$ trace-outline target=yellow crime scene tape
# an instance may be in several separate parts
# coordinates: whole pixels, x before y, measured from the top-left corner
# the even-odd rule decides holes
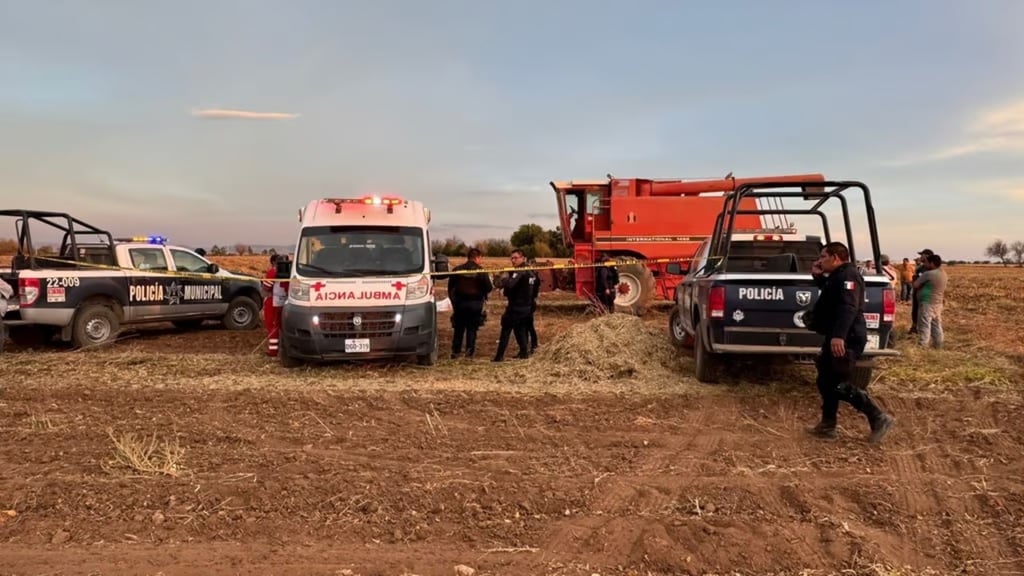
[[[530,266],[471,269],[467,270],[454,270],[446,272],[428,272],[423,275],[443,278],[451,276],[485,273],[490,274],[499,274],[511,272],[558,270],[571,270],[591,268],[627,266],[636,264],[641,265],[692,262],[697,259],[690,257],[685,258],[622,259],[603,262],[574,263],[554,264],[542,266]],[[82,262],[74,262],[66,260],[36,256],[36,260],[59,263],[63,265],[74,264],[79,267],[105,271],[141,273],[141,274],[199,279],[204,280],[225,280],[225,277],[217,274],[188,272],[165,270],[144,270],[92,263]],[[246,277],[264,282],[290,282],[293,278],[272,278],[236,273]]]

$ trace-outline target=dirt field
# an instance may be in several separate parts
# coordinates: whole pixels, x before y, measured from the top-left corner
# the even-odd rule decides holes
[[[900,306],[902,358],[888,363],[871,388],[898,424],[882,447],[866,445],[867,423],[848,407],[841,408],[839,441],[818,441],[803,433],[817,418],[818,400],[809,369],[735,367],[733,381],[714,386],[695,383],[691,358],[677,358],[667,344],[667,313],[656,309],[641,322],[624,317],[594,321],[562,295],[546,295],[538,321],[542,349],[533,360],[491,364],[500,309],[492,308],[477,361],[447,361],[430,369],[413,366],[338,366],[285,371],[263,356],[260,333],[226,333],[213,326],[190,334],[159,326],[130,333],[112,349],[91,352],[14,350],[0,362],[0,574],[398,574],[451,575],[462,564],[482,574],[1024,574],[1024,423],[1023,419],[1024,334],[1015,318],[1024,312],[1024,273],[1014,268],[952,268],[946,323],[948,346],[941,352],[916,349],[905,335],[909,306]]]

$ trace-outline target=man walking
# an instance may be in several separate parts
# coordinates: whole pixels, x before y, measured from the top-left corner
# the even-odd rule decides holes
[[[942,315],[944,300],[944,293],[948,279],[946,272],[942,268],[942,259],[940,255],[933,254],[926,257],[925,269],[914,283],[915,292],[919,293],[918,302],[919,306],[918,329],[920,344],[925,347],[930,345],[936,348],[941,348],[944,341],[944,334],[942,324]]]
[[[862,276],[851,262],[848,248],[841,242],[831,242],[824,247],[812,268],[813,278],[821,291],[812,311],[809,326],[814,332],[826,336],[817,360],[817,386],[822,399],[821,421],[809,431],[818,437],[835,438],[839,402],[845,401],[866,416],[871,430],[869,442],[879,443],[894,423],[894,419],[883,412],[872,400],[866,391],[853,386],[850,381],[855,364],[864,351],[867,339],[867,331],[863,311],[865,284]]]
[[[503,283],[503,291],[508,301],[507,307],[501,319],[501,329],[497,351],[492,361],[497,362],[502,361],[509,342],[510,336],[514,334],[519,350],[518,357],[524,359],[529,357],[528,320],[533,309],[534,287],[537,282],[537,277],[533,272],[526,270],[509,271]],[[517,249],[512,252],[510,259],[515,268],[526,268],[524,253]]]
[[[452,319],[453,333],[451,358],[455,359],[461,354],[464,337],[466,348],[466,358],[475,357],[477,334],[484,317],[484,306],[489,294],[493,291],[493,285],[489,275],[480,264],[482,254],[479,249],[473,248],[467,252],[467,261],[451,270],[456,273],[448,277],[448,296],[452,303]],[[465,273],[477,269],[478,273]]]

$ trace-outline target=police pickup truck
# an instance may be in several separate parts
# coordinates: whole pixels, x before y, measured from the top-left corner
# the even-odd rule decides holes
[[[0,210],[0,215],[16,218],[18,249],[9,269],[0,269],[0,275],[15,291],[3,321],[12,340],[20,344],[42,343],[56,335],[78,347],[94,346],[115,340],[122,326],[158,322],[170,322],[180,328],[195,328],[208,319],[220,320],[228,330],[250,330],[259,327],[262,299],[260,279],[229,272],[188,249],[166,244],[166,239],[158,236],[113,239],[109,233],[63,213],[22,210]],[[33,234],[41,235],[48,228],[64,235],[58,251],[52,255],[43,255],[33,248]]]
[[[719,369],[727,356],[752,355],[784,357],[797,362],[811,362],[819,353],[824,337],[807,329],[802,316],[814,307],[819,291],[811,275],[811,268],[824,245],[820,236],[798,235],[795,229],[780,226],[756,230],[732,230],[721,224],[729,221],[729,200],[713,235],[702,243],[691,271],[677,287],[670,322],[671,339],[677,348],[694,348],[697,379],[702,382],[717,382]],[[868,341],[862,360],[855,366],[852,384],[864,388],[870,383],[876,357],[899,355],[889,347],[896,307],[894,290],[888,278],[879,272],[865,276],[864,315],[868,331]],[[760,198],[780,195],[824,202],[858,183],[826,183],[819,193],[804,192],[787,195],[783,192],[742,190],[736,192]],[[816,203],[814,210],[790,210],[783,213],[821,216],[827,239],[829,234],[827,220]],[[877,236],[867,190],[864,186],[872,238],[876,244],[874,261],[878,262]],[[843,202],[848,237],[852,236],[846,206]],[[765,209],[768,214],[782,213],[783,209]],[[737,209],[734,214],[754,213]]]

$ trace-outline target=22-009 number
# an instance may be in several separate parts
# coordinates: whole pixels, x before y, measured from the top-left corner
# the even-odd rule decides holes
[[[53,287],[76,287],[80,286],[80,278],[76,277],[48,277],[46,280],[46,285],[48,288]]]

